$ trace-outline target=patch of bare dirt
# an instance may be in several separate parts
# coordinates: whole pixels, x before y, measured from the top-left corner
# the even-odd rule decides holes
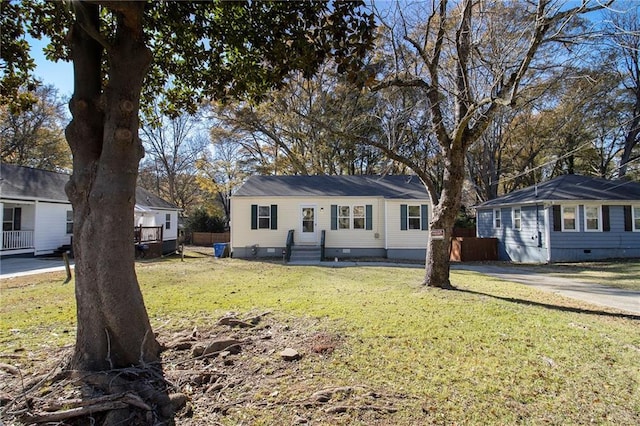
[[[21,355],[0,354],[0,388],[1,418],[4,425],[35,424],[67,424],[71,425],[116,424],[152,425],[175,424],[182,425],[261,424],[391,424],[401,396],[389,396],[364,386],[335,384],[320,376],[326,369],[334,351],[344,343],[340,336],[317,330],[317,321],[305,318],[278,322],[268,312],[241,316],[232,313],[223,317],[206,329],[185,330],[158,338],[164,347],[162,367],[120,369],[102,373],[83,373],[63,370],[72,349],[67,348],[55,354],[30,354],[28,358],[42,361],[29,367]]]

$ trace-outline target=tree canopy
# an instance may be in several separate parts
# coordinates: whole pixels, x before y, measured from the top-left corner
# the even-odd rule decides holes
[[[178,2],[100,1],[46,2],[25,0],[2,2],[2,101],[16,108],[27,108],[31,100],[20,96],[18,87],[32,80],[33,61],[28,58],[26,32],[35,37],[47,36],[51,41],[46,51],[48,58],[73,61],[74,92],[69,104],[72,118],[65,133],[73,156],[73,173],[66,188],[74,213],[74,246],[78,329],[72,366],[79,369],[102,370],[135,365],[147,365],[158,360],[159,347],[153,335],[135,274],[133,247],[133,211],[139,162],[145,152],[139,135],[139,111],[157,98],[162,112],[176,117],[196,110],[203,101],[214,98],[224,102],[233,99],[259,100],[269,89],[282,87],[295,70],[309,77],[327,58],[332,58],[340,71],[353,76],[366,50],[371,46],[373,18],[362,9],[362,2],[264,2],[242,1]]]
[[[21,90],[17,98],[29,99],[27,107],[11,108],[7,105],[0,105],[0,137],[2,141],[0,145],[0,161],[11,164],[19,165],[54,171],[69,170],[71,163],[71,154],[64,137],[64,128],[65,122],[68,118],[64,110],[64,103],[53,86],[39,86],[33,91],[29,92],[29,96],[23,95]]]
[[[368,86],[379,91],[402,88],[411,89],[422,101],[422,109],[438,147],[439,161],[442,165],[442,187],[438,188],[432,177],[416,160],[421,155],[426,160],[434,151],[424,148],[416,158],[415,151],[409,150],[409,156],[404,153],[406,144],[415,145],[411,139],[397,139],[375,144],[391,158],[407,165],[421,178],[430,193],[434,206],[430,227],[444,231],[444,240],[429,239],[426,271],[424,285],[449,288],[449,246],[452,229],[461,205],[462,191],[465,179],[465,163],[469,149],[483,136],[496,116],[505,108],[518,106],[523,94],[535,85],[539,79],[565,65],[562,58],[567,57],[562,47],[583,35],[580,15],[605,8],[604,2],[586,0],[577,4],[540,0],[533,2],[479,2],[467,0],[457,2],[442,0],[437,2],[397,4],[393,8],[376,8],[376,15],[381,23],[381,63]]]

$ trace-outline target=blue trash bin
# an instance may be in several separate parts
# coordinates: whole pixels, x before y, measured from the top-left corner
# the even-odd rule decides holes
[[[213,243],[214,255],[216,258],[220,258],[224,257],[227,244],[225,243],[215,243],[214,245]]]

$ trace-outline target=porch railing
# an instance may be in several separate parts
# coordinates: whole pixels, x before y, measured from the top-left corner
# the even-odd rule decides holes
[[[22,230],[18,231],[2,231],[2,249],[7,250],[22,249],[33,248],[33,231],[27,231]]]
[[[163,226],[151,227],[139,226],[134,228],[134,233],[135,243],[151,242],[158,241],[163,241]]]
[[[294,230],[289,230],[287,235],[285,253],[285,259],[287,262],[290,261],[291,255],[292,246],[294,245]]]

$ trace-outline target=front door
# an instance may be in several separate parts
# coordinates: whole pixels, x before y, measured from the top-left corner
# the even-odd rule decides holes
[[[301,214],[300,232],[297,241],[303,244],[316,244],[317,242],[316,229],[317,225],[316,210],[316,206],[308,205],[302,205],[300,210]]]

